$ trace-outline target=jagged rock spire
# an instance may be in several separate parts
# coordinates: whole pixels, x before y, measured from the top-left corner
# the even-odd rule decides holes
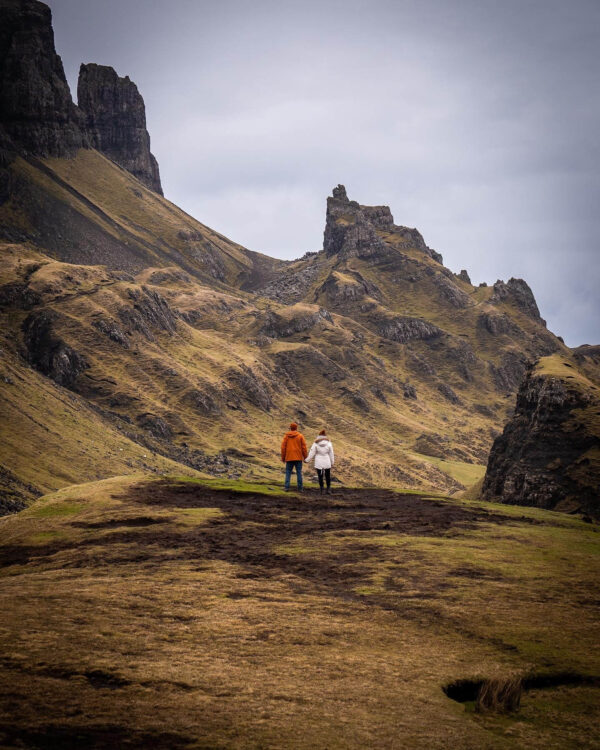
[[[401,237],[402,241],[420,250],[442,264],[442,256],[428,247],[417,230],[395,225],[390,208],[384,205],[374,206],[361,205],[355,201],[349,200],[344,185],[340,184],[333,188],[332,195],[327,200],[326,225],[324,235],[324,250],[327,255],[337,255],[341,257],[369,257],[388,252],[386,245],[378,232],[393,232]]]

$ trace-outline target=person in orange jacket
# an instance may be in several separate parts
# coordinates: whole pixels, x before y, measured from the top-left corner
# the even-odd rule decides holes
[[[302,491],[303,487],[302,466],[303,461],[308,455],[307,445],[304,436],[298,430],[298,426],[294,421],[290,425],[290,430],[284,434],[281,446],[281,459],[286,465],[285,481],[284,486],[285,491],[289,491],[292,472],[295,468],[298,490]]]

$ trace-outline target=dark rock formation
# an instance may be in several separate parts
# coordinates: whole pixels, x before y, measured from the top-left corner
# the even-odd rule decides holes
[[[193,230],[184,231],[180,230],[177,235],[179,239],[184,241],[186,249],[186,255],[199,263],[210,276],[215,279],[221,281],[225,281],[225,266],[223,262],[222,252],[198,232]],[[156,192],[161,192],[160,188]]]
[[[99,331],[107,336],[113,341],[119,344],[125,349],[129,349],[129,341],[126,335],[117,324],[114,320],[102,317],[99,317],[92,321],[92,325]]]
[[[377,235],[374,226],[356,201],[349,201],[344,185],[338,185],[333,191],[333,195],[327,199],[326,225],[324,236],[324,250],[327,256],[336,255],[342,258],[359,257],[368,257],[377,253],[386,251],[385,243]]]
[[[322,321],[332,322],[331,314],[326,310],[321,308],[317,311],[311,312],[304,312],[293,315],[289,318],[285,317],[271,311],[267,311],[265,321],[259,332],[259,334],[273,338],[285,338],[301,332],[309,330]]]
[[[225,374],[225,378],[231,388],[229,399],[234,400],[241,395],[246,400],[263,411],[270,411],[273,406],[273,402],[268,388],[266,384],[252,369],[249,368],[244,371],[232,369]]]
[[[479,315],[477,323],[479,327],[486,331],[493,336],[497,336],[503,334],[516,334],[523,333],[515,323],[505,314],[483,313]]]
[[[24,509],[30,501],[42,494],[40,490],[21,480],[14,474],[4,466],[0,464],[0,516],[16,513]]]
[[[30,314],[23,323],[24,341],[29,361],[36,368],[59,384],[68,387],[72,385],[80,373],[89,367],[85,357],[74,350],[61,339],[54,331],[55,325],[60,318],[59,314],[51,310],[39,310]]]
[[[6,308],[13,307],[24,310],[28,310],[39,304],[41,300],[39,295],[28,287],[27,283],[19,282],[13,282],[0,286],[0,308]]]
[[[253,288],[257,295],[276,300],[285,304],[293,304],[303,299],[318,276],[321,269],[321,264],[319,254],[307,254],[306,260],[311,260],[308,264],[301,268],[283,269],[265,284]]]
[[[443,335],[443,331],[433,324],[427,321],[419,319],[407,317],[391,317],[377,322],[377,332],[384,338],[401,343],[406,343],[412,340],[429,340]]]
[[[496,388],[501,392],[507,393],[514,392],[521,382],[527,367],[528,362],[527,358],[522,352],[509,350],[503,353],[501,357],[500,364],[496,365],[490,362],[489,366]]]
[[[339,184],[332,192],[332,196],[327,199],[326,225],[324,235],[324,250],[327,256],[337,255],[341,258],[361,257],[365,258],[388,253],[387,245],[376,231],[384,231],[393,232],[404,245],[417,248],[441,263],[443,256],[427,247],[418,230],[395,225],[389,207],[385,206],[364,206],[348,199],[345,187]]]
[[[196,411],[205,416],[216,416],[220,414],[222,410],[220,404],[220,398],[211,384],[205,384],[204,389],[194,388],[188,391],[183,397],[182,402]]]
[[[440,383],[438,386],[438,391],[449,401],[454,404],[459,404],[460,400],[458,396],[448,384],[444,383]]]
[[[140,333],[148,340],[154,340],[153,331],[160,331],[170,333],[174,333],[176,329],[177,314],[172,310],[166,300],[156,291],[143,286],[142,289],[130,288],[127,293],[133,305],[120,308],[118,312],[121,322],[129,329],[125,333],[135,331]],[[115,332],[115,340],[120,339],[119,333]]]
[[[464,308],[472,304],[470,297],[451,279],[442,274],[437,274],[433,277],[433,281],[439,293],[440,300],[449,302],[454,308]]]
[[[145,413],[137,416],[136,421],[138,425],[149,432],[154,437],[160,440],[170,440],[173,436],[173,432],[169,424],[162,418],[150,413]]]
[[[600,402],[600,389],[579,376],[573,364],[565,363],[558,375],[533,368],[529,370],[518,392],[514,415],[494,443],[490,455],[482,490],[483,498],[509,503],[574,512],[579,511],[600,517]]]
[[[417,393],[416,389],[413,385],[406,381],[403,385],[403,395],[405,399],[417,399]]]
[[[3,140],[5,148],[12,142],[16,148],[40,156],[70,156],[79,148],[89,146],[85,125],[85,118],[73,102],[65,76],[61,59],[55,50],[50,8],[35,0],[0,0],[0,121],[5,133]]]
[[[589,345],[585,344],[572,349],[573,356],[577,362],[584,365],[587,364],[600,365],[600,345]]]
[[[351,404],[364,412],[368,412],[370,408],[368,403],[361,393],[353,389],[343,386],[340,389],[340,395],[344,398]]]
[[[93,146],[132,174],[149,188],[162,195],[158,163],[150,151],[150,137],[146,128],[146,118],[144,101],[135,84],[128,77],[120,78],[112,67],[90,64],[81,64],[78,83],[78,103],[86,118],[86,124]]]
[[[343,277],[338,274],[332,273],[329,275],[318,291],[317,298],[320,293],[324,293],[329,301],[334,304],[342,304],[348,302],[354,302],[360,300],[366,296],[381,299],[381,292],[376,285],[364,278],[359,272],[347,270],[343,273],[350,278],[351,282],[346,282]]]
[[[339,382],[346,378],[347,372],[341,367],[315,347],[308,345],[295,349],[276,351],[275,358],[278,368],[278,375],[287,388],[292,391],[301,383],[307,372],[316,372],[329,382]]]
[[[464,269],[462,269],[459,274],[457,274],[458,278],[459,278],[469,284],[471,284],[471,281],[468,272]]]
[[[501,280],[496,281],[493,287],[494,291],[490,299],[490,303],[494,304],[505,300],[510,302],[532,319],[545,325],[545,321],[541,318],[538,307],[531,289],[526,282],[522,279],[511,278],[506,284]]]

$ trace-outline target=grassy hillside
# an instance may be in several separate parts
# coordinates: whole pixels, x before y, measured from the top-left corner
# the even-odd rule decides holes
[[[502,427],[527,361],[563,347],[509,284],[477,289],[444,268],[425,248],[419,234],[401,227],[372,230],[371,246],[359,255],[314,253],[288,264],[251,253],[192,219],[97,152],[82,149],[74,159],[26,160],[18,157],[11,163],[12,198],[0,208],[0,217],[28,235],[29,241],[2,245],[0,259],[0,315],[5,325],[7,357],[25,380],[33,378],[31,367],[76,395],[102,425],[75,438],[80,452],[96,456],[95,443],[111,446],[124,439],[137,445],[137,455],[156,455],[195,470],[222,473],[232,477],[280,479],[279,439],[291,420],[297,421],[309,440],[325,425],[334,439],[337,454],[336,479],[349,484],[425,488],[457,492],[480,479],[492,440]],[[36,419],[45,432],[44,451],[57,473],[51,484],[47,468],[37,484],[18,448],[19,431],[4,423],[8,435],[0,456],[15,489],[20,481],[29,487],[23,498],[75,481],[85,481],[123,471],[123,465],[77,460],[79,452],[66,447],[73,429],[65,411],[53,410],[47,425],[36,411],[34,401],[5,388],[5,398],[24,420]],[[67,475],[58,456],[73,456]],[[353,226],[345,213],[339,220],[342,229]]]
[[[252,273],[255,261],[266,271],[277,268],[280,262],[249,251],[202,224],[163,197],[146,187],[128,172],[93,149],[82,149],[72,158],[38,160],[17,156],[9,166],[10,198],[0,206],[0,220],[5,227],[12,227],[57,259],[69,262],[101,264],[135,273],[149,266],[177,265],[193,275],[215,285],[234,283]]]
[[[598,620],[596,610],[599,544],[595,527],[556,513],[377,490],[337,492],[326,504],[317,495],[281,496],[273,486],[131,477],[72,487],[41,499],[20,514],[0,520],[2,593],[0,628],[10,636],[2,662],[0,736],[3,746],[67,747],[76,742],[92,747],[332,747],[589,748],[598,747]],[[504,684],[518,697],[521,680],[521,706],[485,698]],[[18,697],[19,712],[10,710]]]

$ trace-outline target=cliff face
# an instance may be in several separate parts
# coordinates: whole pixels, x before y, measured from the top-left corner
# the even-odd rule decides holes
[[[2,140],[5,147],[12,142],[17,147],[38,156],[65,156],[88,144],[83,115],[73,103],[60,58],[55,51],[50,9],[42,3],[31,0],[0,0],[0,111],[5,135]]]
[[[554,355],[542,359],[537,365],[529,370],[518,392],[515,413],[506,426],[502,435],[495,440],[490,455],[482,492],[485,499],[570,512],[581,511],[600,518],[600,390],[597,379],[589,368],[584,372],[562,356]]]
[[[81,64],[78,83],[78,104],[85,114],[87,127],[93,147],[97,149],[127,170],[149,188],[162,195],[158,163],[150,151],[150,137],[146,128],[146,118],[144,101],[135,84],[128,77],[120,78],[112,67],[93,64]]]
[[[120,78],[111,67],[90,64],[81,66],[78,93],[81,109],[73,103],[61,60],[55,49],[50,8],[36,0],[0,0],[0,166],[11,159],[10,152],[41,157],[70,157],[80,148],[94,147],[130,172],[149,188],[162,195],[158,164],[150,151],[150,138],[146,128],[145,106],[136,86],[128,77]],[[0,179],[0,200],[6,191],[2,188],[7,179]]]

